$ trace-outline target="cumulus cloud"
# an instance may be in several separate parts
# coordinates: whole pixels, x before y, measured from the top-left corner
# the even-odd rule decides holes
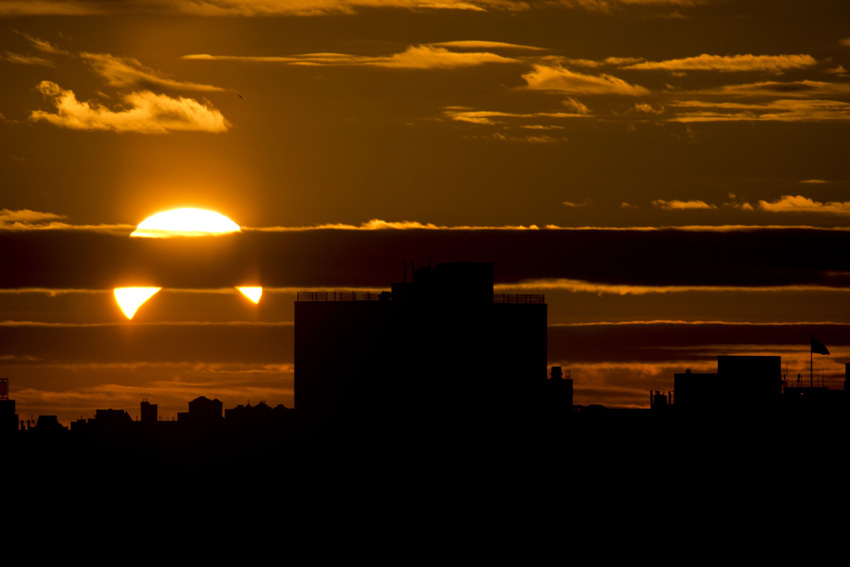
[[[689,201],[673,200],[669,201],[663,200],[656,200],[652,202],[653,206],[667,210],[695,210],[716,209],[716,206],[700,200],[687,200]]]
[[[141,87],[145,88],[156,87],[177,90],[186,90],[206,92],[223,91],[224,89],[215,86],[175,80],[143,65],[137,59],[118,57],[108,54],[82,53],[81,57],[102,77],[106,79],[109,85],[117,87]]]
[[[754,55],[750,54],[726,56],[703,54],[698,56],[660,61],[646,61],[632,64],[625,67],[626,69],[643,70],[663,70],[678,71],[711,70],[726,72],[761,71],[776,73],[781,73],[787,70],[809,67],[817,64],[816,60],[809,55],[802,54],[788,55]]]
[[[198,54],[184,55],[182,59],[193,60],[220,61],[237,61],[259,63],[275,63],[300,66],[367,66],[402,69],[440,69],[471,67],[491,63],[517,63],[518,60],[487,52],[458,52],[434,45],[425,44],[408,47],[405,51],[386,56],[369,56],[335,53],[321,53],[299,54],[288,56],[239,56]]]
[[[634,107],[634,111],[642,114],[659,115],[664,112],[664,106],[659,105],[658,109],[647,103],[635,103]]]
[[[800,195],[793,196],[789,195],[785,195],[774,201],[768,202],[763,200],[758,202],[758,209],[763,211],[779,213],[817,213],[837,215],[850,216],[850,201],[840,202],[828,202],[822,203]]]
[[[673,101],[668,104],[673,107],[694,109],[679,114],[669,119],[675,122],[759,121],[800,122],[839,121],[850,120],[850,103],[828,100],[777,100],[763,104],[751,103],[693,101]]]
[[[57,126],[81,130],[101,130],[158,134],[179,131],[226,132],[231,126],[218,110],[189,98],[173,98],[148,91],[133,92],[123,96],[124,108],[120,110],[112,110],[96,103],[78,101],[73,91],[63,89],[53,82],[43,81],[37,88],[55,107],[57,112],[35,111],[29,116],[32,121],[45,121]]]
[[[648,90],[638,85],[632,85],[623,80],[608,74],[598,75],[589,75],[577,73],[558,65],[554,66],[535,64],[532,71],[522,75],[529,89],[538,90],[553,91],[576,95],[613,95],[642,96],[650,94]]]

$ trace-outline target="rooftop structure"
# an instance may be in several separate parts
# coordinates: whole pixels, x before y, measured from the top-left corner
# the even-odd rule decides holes
[[[295,307],[295,406],[301,422],[312,428],[352,424],[391,428],[403,423],[431,429],[480,418],[484,414],[499,412],[514,414],[526,407],[529,397],[547,378],[547,307],[542,295],[493,295],[493,264],[481,263],[453,263],[416,269],[411,280],[392,284],[390,292],[364,293],[299,294]]]

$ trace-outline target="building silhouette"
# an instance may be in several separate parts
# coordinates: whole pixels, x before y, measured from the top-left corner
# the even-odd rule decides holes
[[[0,434],[5,434],[17,431],[18,427],[18,416],[16,412],[15,400],[9,398],[9,383],[7,378],[0,378]]]
[[[392,284],[390,292],[299,293],[295,305],[295,407],[304,431],[368,432],[373,435],[416,432],[428,435],[521,420],[524,413],[531,412],[546,382],[547,360],[547,308],[543,295],[494,295],[492,263],[450,263],[414,269],[410,280]]]
[[[674,398],[676,407],[682,410],[693,411],[716,411],[747,412],[775,405],[781,399],[783,385],[780,356],[717,356],[717,373],[692,373],[689,369],[686,373],[674,374]]]

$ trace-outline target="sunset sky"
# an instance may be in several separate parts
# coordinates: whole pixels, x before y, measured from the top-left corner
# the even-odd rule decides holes
[[[810,332],[828,346],[831,356],[815,355],[815,377],[839,388],[850,356],[850,261],[850,4],[844,0],[466,0],[193,0],[0,1],[0,376],[7,377],[21,418],[56,413],[64,424],[102,408],[126,409],[135,417],[142,398],[159,404],[162,417],[171,418],[196,396],[218,397],[226,407],[263,401],[293,407],[293,303],[297,289],[385,289],[403,277],[403,262],[494,261],[498,292],[545,293],[549,307],[549,363],[571,369],[578,403],[644,407],[652,390],[672,390],[673,372],[715,370],[717,354],[780,354],[792,383],[800,372],[808,385]],[[196,239],[131,239],[129,235],[148,216],[182,206],[218,211],[243,227],[240,234]],[[113,287],[148,284],[163,288],[128,321],[114,301]],[[259,306],[247,301],[232,286],[263,285]],[[439,399],[439,377],[422,394]]]

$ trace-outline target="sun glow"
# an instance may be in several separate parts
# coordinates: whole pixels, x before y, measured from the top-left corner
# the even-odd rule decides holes
[[[120,308],[124,312],[128,319],[132,319],[138,308],[162,288],[156,287],[124,287],[114,289],[114,296]]]
[[[203,236],[227,234],[241,231],[240,227],[229,218],[217,212],[194,208],[181,208],[158,213],[141,222],[130,236],[134,237],[165,238],[179,236]]]
[[[251,301],[256,304],[258,304],[262,295],[262,287],[257,286],[255,287],[246,287],[237,287],[238,290]]]

